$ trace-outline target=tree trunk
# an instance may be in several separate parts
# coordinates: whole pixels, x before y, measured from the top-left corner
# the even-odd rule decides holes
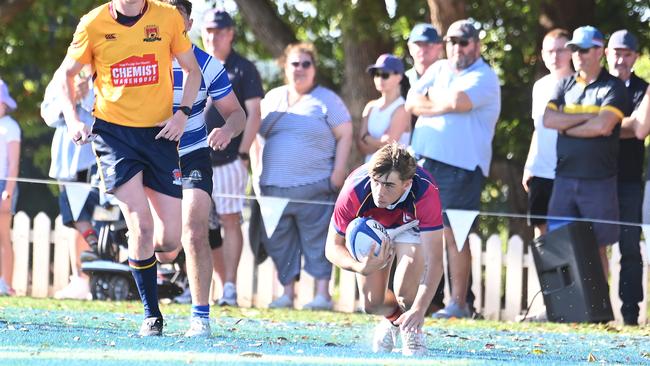
[[[21,12],[29,7],[35,0],[0,0],[0,25],[3,25],[9,23],[15,15]]]
[[[450,24],[457,20],[466,18],[465,5],[465,0],[427,0],[430,11],[430,16],[432,25],[444,35]]]
[[[346,10],[342,22],[342,41],[344,52],[344,74],[341,95],[352,116],[355,136],[358,134],[363,108],[367,102],[380,96],[374,86],[373,80],[366,71],[367,66],[374,63],[379,55],[383,53],[392,53],[393,44],[388,34],[379,27],[388,18],[384,2],[373,0],[359,0],[357,4]],[[361,164],[363,158],[354,144],[347,164],[350,169]]]
[[[245,20],[249,25],[255,36],[275,58],[281,56],[285,48],[288,44],[296,42],[297,40],[293,31],[288,25],[283,22],[276,12],[275,7],[269,0],[235,0],[239,10]]]
[[[559,0],[543,0],[540,5],[540,14],[539,19],[540,31],[545,33],[555,28],[564,28],[570,31],[580,26],[591,24],[594,25],[596,4],[594,0],[575,0],[571,1]]]

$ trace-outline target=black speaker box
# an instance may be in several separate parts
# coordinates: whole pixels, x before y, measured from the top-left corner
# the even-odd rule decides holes
[[[562,226],[534,240],[531,248],[539,279],[549,321],[558,322],[606,322],[614,319],[609,298],[609,288],[603,272],[598,247],[593,230],[592,224],[587,222],[574,222]]]

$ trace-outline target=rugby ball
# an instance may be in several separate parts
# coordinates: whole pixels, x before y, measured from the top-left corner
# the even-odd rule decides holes
[[[369,253],[373,244],[377,243],[375,251],[375,256],[379,253],[381,242],[384,237],[388,237],[388,233],[382,224],[373,219],[365,217],[357,217],[348,226],[346,232],[346,246],[352,257],[358,261],[362,261]]]

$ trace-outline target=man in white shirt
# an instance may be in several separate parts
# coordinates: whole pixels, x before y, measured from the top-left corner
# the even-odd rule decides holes
[[[534,123],[534,130],[528,155],[523,174],[522,184],[528,195],[528,215],[546,216],[548,212],[548,206],[553,186],[553,182],[555,175],[557,130],[546,128],[543,124],[543,115],[551,93],[555,88],[556,82],[568,76],[573,72],[571,65],[571,53],[566,44],[570,38],[569,32],[563,29],[555,29],[548,32],[543,40],[541,53],[545,66],[551,72],[534,83],[532,95],[532,116]],[[529,224],[533,225],[536,237],[546,233],[547,227],[546,219],[529,217]]]

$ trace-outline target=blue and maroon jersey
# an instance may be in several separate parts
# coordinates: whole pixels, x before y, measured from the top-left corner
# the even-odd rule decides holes
[[[431,231],[443,229],[442,211],[438,188],[428,174],[418,166],[410,190],[391,208],[379,208],[375,206],[371,191],[371,183],[367,164],[364,164],[348,176],[336,202],[331,222],[338,233],[344,237],[348,224],[357,217],[370,217],[382,224],[386,229],[392,229],[414,220],[419,220],[419,231]]]

